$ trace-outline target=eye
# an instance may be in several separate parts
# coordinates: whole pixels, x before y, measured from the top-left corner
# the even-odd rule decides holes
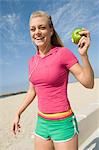
[[[35,30],[35,28],[31,28],[30,31],[34,32]]]
[[[42,30],[46,29],[46,27],[44,26],[40,26],[41,31]]]

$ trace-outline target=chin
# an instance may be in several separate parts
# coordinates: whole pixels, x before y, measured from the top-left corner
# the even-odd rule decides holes
[[[45,42],[33,42],[39,47],[41,47],[45,45]]]
[[[35,43],[38,47],[43,47],[44,45],[45,44],[41,44]]]

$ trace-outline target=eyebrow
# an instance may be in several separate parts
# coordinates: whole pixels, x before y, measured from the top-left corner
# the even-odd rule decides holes
[[[47,26],[43,24],[40,24],[42,25],[38,25],[41,26]],[[36,26],[30,26],[31,28]]]

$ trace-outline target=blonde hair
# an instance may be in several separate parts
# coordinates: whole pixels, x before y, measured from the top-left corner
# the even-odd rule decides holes
[[[53,28],[53,35],[51,37],[51,44],[54,46],[64,47],[63,43],[60,38],[56,31],[55,30],[53,25],[51,16],[49,16],[46,12],[42,11],[35,11],[37,12],[33,12],[30,17],[30,22],[32,18],[37,17],[46,17],[48,21],[49,26],[51,27],[49,28]]]

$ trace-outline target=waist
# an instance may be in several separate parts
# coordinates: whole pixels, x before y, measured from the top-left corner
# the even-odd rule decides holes
[[[45,119],[52,120],[57,120],[64,119],[72,115],[73,113],[72,109],[70,107],[70,109],[64,112],[54,113],[51,114],[50,112],[50,114],[44,113],[40,111],[38,111],[38,116],[39,116]]]
[[[65,97],[59,96],[58,94],[55,98],[55,94],[53,97],[52,96],[46,97],[44,98],[40,98],[39,96],[38,101],[38,107],[41,113],[42,112],[47,114],[52,113],[54,113],[52,114],[59,112],[65,112],[69,109],[71,108],[70,103],[67,97],[66,98],[66,94]],[[51,97],[53,98],[51,99]]]

